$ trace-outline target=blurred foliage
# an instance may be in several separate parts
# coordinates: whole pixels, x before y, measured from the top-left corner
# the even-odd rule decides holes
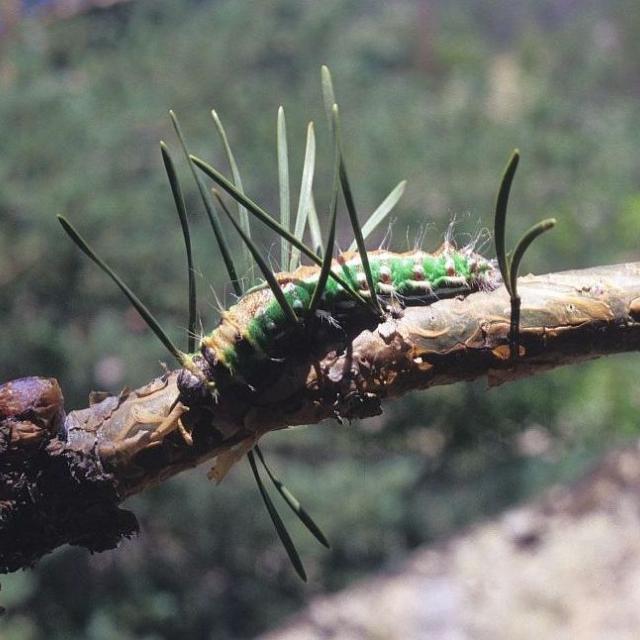
[[[83,406],[89,390],[139,385],[160,372],[158,361],[168,357],[115,288],[61,233],[54,214],[64,212],[144,298],[176,340],[186,341],[186,281],[180,236],[157,145],[162,137],[176,150],[166,109],[176,109],[194,151],[225,167],[207,109],[215,107],[227,127],[249,194],[276,211],[275,112],[283,102],[298,181],[307,118],[318,123],[321,173],[317,189],[319,211],[326,209],[329,151],[319,89],[319,64],[332,67],[343,115],[350,167],[361,211],[371,211],[400,178],[410,179],[390,245],[399,250],[413,246],[426,224],[425,248],[436,248],[450,219],[456,215],[460,237],[492,222],[493,202],[501,171],[513,147],[520,147],[523,159],[512,197],[512,238],[541,217],[556,216],[560,225],[528,254],[523,269],[538,272],[638,259],[640,220],[640,44],[640,7],[635,0],[568,2],[563,0],[475,1],[264,0],[252,4],[230,0],[139,0],[48,24],[26,19],[9,41],[0,42],[0,123],[3,132],[0,164],[0,380],[31,374],[58,377],[70,408]],[[72,548],[57,552],[32,571],[3,578],[0,599],[10,612],[0,622],[2,638],[244,638],[274,625],[317,593],[340,587],[428,542],[579,473],[600,451],[637,434],[635,358],[615,357],[519,382],[488,393],[485,382],[436,389],[388,404],[383,417],[348,426],[326,425],[270,435],[264,447],[277,469],[328,533],[334,548],[327,554],[282,510],[301,549],[311,578],[307,587],[298,583],[277,540],[245,464],[216,489],[198,469],[129,502],[142,523],[142,537],[96,557]],[[222,294],[226,279],[196,193],[190,186],[187,194],[200,270],[201,312],[205,330],[215,325],[213,286]],[[262,245],[276,256],[278,241],[263,233]],[[344,223],[340,236],[342,247],[351,241]]]

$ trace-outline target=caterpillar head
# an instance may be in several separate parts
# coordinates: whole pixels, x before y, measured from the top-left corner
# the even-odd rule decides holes
[[[212,381],[212,375],[211,366],[207,360],[200,354],[194,354],[189,357],[189,362],[185,364],[178,374],[177,383],[178,389],[180,393],[181,401],[188,406],[209,401],[213,398],[217,398],[217,392]]]

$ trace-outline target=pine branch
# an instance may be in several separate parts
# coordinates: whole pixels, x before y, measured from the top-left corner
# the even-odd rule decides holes
[[[608,354],[637,350],[640,346],[640,262],[620,265],[519,278],[517,291],[522,299],[518,359],[510,360],[510,299],[504,288],[403,310],[399,317],[366,327],[343,344],[325,344],[320,355],[292,351],[277,375],[266,375],[264,385],[252,389],[238,380],[221,384],[218,398],[195,399],[182,414],[181,425],[189,437],[164,428],[177,406],[177,371],[170,372],[138,390],[104,398],[93,397],[90,407],[64,415],[61,392],[55,380],[36,378],[21,379],[0,386],[0,570],[6,572],[25,567],[62,544],[77,544],[95,551],[114,547],[121,538],[137,532],[136,516],[119,508],[121,500],[213,457],[225,470],[265,433],[292,425],[317,423],[328,417],[351,420],[379,414],[384,400],[415,390],[487,376],[490,386]]]

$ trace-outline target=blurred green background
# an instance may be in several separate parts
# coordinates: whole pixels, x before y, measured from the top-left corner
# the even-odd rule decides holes
[[[350,169],[360,209],[370,212],[400,178],[409,178],[408,190],[396,213],[391,246],[400,251],[412,246],[426,224],[425,248],[437,248],[450,219],[456,215],[460,237],[492,222],[493,201],[504,164],[515,146],[523,157],[513,192],[510,223],[513,237],[542,217],[557,216],[559,225],[529,252],[523,269],[535,272],[635,260],[640,256],[640,4],[635,0],[600,2],[556,0],[432,1],[136,0],[62,19],[25,18],[0,39],[0,381],[29,374],[58,377],[69,409],[85,406],[89,390],[141,385],[161,371],[159,362],[169,357],[111,283],[65,237],[54,217],[63,211],[144,298],[176,341],[186,341],[186,277],[181,239],[157,144],[163,138],[177,150],[166,110],[176,109],[192,148],[221,168],[227,166],[207,111],[214,106],[225,123],[250,196],[276,211],[275,115],[280,103],[286,108],[294,179],[298,183],[307,121],[316,120],[321,168],[316,189],[319,212],[326,211],[330,158],[318,76],[321,63],[331,67],[343,116]],[[33,570],[1,578],[0,601],[9,611],[0,621],[1,638],[247,638],[275,626],[317,594],[332,591],[406,556],[415,546],[446,537],[469,524],[581,473],[600,452],[637,435],[636,413],[640,402],[635,357],[614,357],[487,391],[486,381],[435,389],[388,404],[383,417],[349,425],[330,424],[272,434],[263,443],[274,467],[328,533],[334,547],[327,553],[282,509],[311,576],[303,586],[288,565],[245,463],[237,466],[219,488],[208,482],[202,467],[128,502],[140,519],[142,536],[95,557],[80,549],[60,549]],[[193,224],[199,269],[200,311],[205,330],[217,323],[211,285],[223,296],[226,282],[209,227],[185,166],[181,167]],[[277,257],[279,240],[259,232],[261,245]],[[351,239],[343,224],[339,242],[344,248]]]

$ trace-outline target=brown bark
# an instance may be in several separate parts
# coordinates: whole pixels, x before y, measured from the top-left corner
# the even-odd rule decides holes
[[[43,554],[64,543],[80,544],[94,550],[114,546],[120,537],[137,530],[134,516],[118,508],[120,500],[217,455],[218,469],[230,463],[265,432],[294,425],[316,423],[328,417],[349,419],[380,414],[382,401],[415,390],[487,376],[491,386],[563,365],[616,352],[637,350],[640,345],[640,263],[629,264],[521,278],[518,285],[522,301],[519,356],[515,363],[509,359],[510,304],[504,289],[406,309],[397,317],[367,328],[344,344],[315,345],[313,358],[308,351],[291,352],[284,362],[273,364],[263,383],[252,387],[234,379],[221,384],[218,399],[193,402],[181,419],[191,438],[174,429],[166,430],[178,398],[177,372],[169,372],[140,389],[105,398],[93,395],[90,407],[62,416],[62,405],[55,381],[28,379],[0,386],[0,570],[9,571],[32,563]]]

